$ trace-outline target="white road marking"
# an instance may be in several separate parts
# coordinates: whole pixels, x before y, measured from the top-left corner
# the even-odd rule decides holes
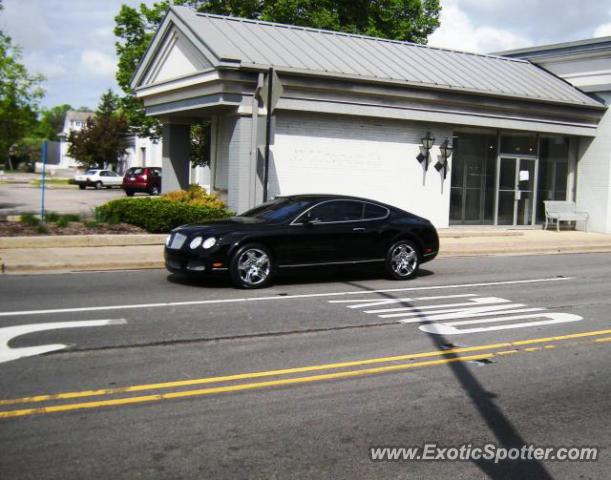
[[[434,310],[443,307],[454,307],[473,306],[474,302],[479,305],[490,304],[508,303],[509,300],[502,299],[495,297],[482,297],[478,298],[473,298],[473,302],[463,302],[438,305],[410,306],[406,307],[385,309],[371,310],[367,310],[363,313],[381,313],[402,312],[406,312],[406,315],[410,315],[412,311],[417,313],[423,310]],[[395,316],[403,316],[400,313],[395,315],[380,315],[380,317],[385,318]],[[469,295],[472,297],[476,297],[476,295]]]
[[[389,299],[382,299],[374,301],[370,299],[360,299],[334,300],[330,300],[329,303],[356,303],[353,305],[349,305],[348,308],[362,308],[376,306],[387,305],[395,303],[411,302],[416,301],[432,300],[443,299],[458,298],[473,297],[477,295],[473,294],[462,294],[460,295],[448,295],[440,296],[418,297],[409,298]],[[367,303],[360,303],[365,302]]]
[[[481,297],[475,294],[467,294],[453,296],[423,297],[382,300],[378,302],[372,302],[368,299],[330,300],[329,303],[351,303],[346,307],[362,309],[364,314],[375,314],[380,318],[398,318],[400,322],[405,324],[414,323],[420,324],[419,329],[423,332],[447,335],[492,331],[579,321],[584,319],[577,315],[553,312],[546,312],[547,308],[530,307],[522,303],[511,303],[511,300],[497,297]],[[420,305],[414,304],[405,307],[364,310],[369,307],[408,302],[427,301],[461,297],[469,297],[468,301],[456,303],[436,303]],[[456,328],[460,325],[494,324],[486,327]],[[498,324],[503,322],[542,318],[542,320],[504,324]],[[529,313],[526,315],[515,315],[520,314]]]
[[[67,345],[61,344],[53,344],[29,347],[15,348],[10,348],[8,344],[14,338],[30,333],[50,330],[70,328],[91,327],[123,324],[127,323],[125,319],[111,319],[103,320],[43,323],[13,326],[0,328],[0,363],[8,362],[16,359],[38,355],[67,348]]]
[[[381,293],[415,291],[436,290],[493,286],[529,284],[572,280],[576,277],[551,277],[535,279],[464,284],[430,286],[422,287],[411,287],[391,289],[346,291],[339,292],[277,296],[243,298],[174,302],[167,302],[143,304],[112,305],[102,306],[53,309],[17,311],[0,312],[0,317],[66,313],[104,311],[149,308],[162,308],[186,306],[267,301],[274,301],[311,298],[337,296],[374,294]]]
[[[490,319],[458,322],[434,323],[419,326],[419,329],[424,332],[445,335],[472,333],[519,328],[539,326],[563,323],[579,321],[584,319],[577,315],[565,313],[546,312],[537,314],[512,316],[495,319]],[[545,320],[528,322],[514,323],[507,325],[495,325],[487,327],[457,329],[454,325],[459,325],[488,322],[527,319],[532,319],[534,318],[548,318]]]

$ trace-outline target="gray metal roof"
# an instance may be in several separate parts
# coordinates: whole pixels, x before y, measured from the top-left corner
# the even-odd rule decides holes
[[[527,61],[517,59],[448,50],[403,42],[336,32],[200,13],[186,7],[170,7],[216,58],[218,63],[235,62],[242,67],[273,67],[280,71],[354,78],[376,82],[393,82],[423,87],[580,105],[601,106],[599,103],[566,82]]]

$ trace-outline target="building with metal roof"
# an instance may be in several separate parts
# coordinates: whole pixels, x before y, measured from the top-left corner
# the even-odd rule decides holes
[[[170,7],[132,79],[132,87],[144,103],[147,113],[160,119],[164,125],[164,191],[186,186],[189,182],[188,125],[204,121],[211,131],[211,188],[224,196],[232,210],[242,211],[272,196],[297,193],[344,193],[375,198],[430,218],[439,227],[451,223],[535,225],[541,220],[542,199],[559,198],[574,199],[581,140],[595,137],[606,107],[604,103],[530,60],[469,53],[357,35],[200,13],[186,7]],[[425,138],[434,138],[431,149],[424,148]],[[443,145],[454,145],[454,155],[449,155]],[[513,173],[515,182],[505,182]]]
[[[524,59],[538,65],[607,105],[611,105],[611,36],[533,47],[503,52],[507,57]],[[589,213],[593,230],[611,233],[611,113],[607,112],[599,122],[596,136],[580,141],[578,155],[579,161],[575,187],[580,208]]]

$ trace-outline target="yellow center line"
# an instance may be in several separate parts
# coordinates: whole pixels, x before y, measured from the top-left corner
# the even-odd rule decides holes
[[[594,341],[598,343],[607,342],[611,342],[611,337],[605,337],[607,338],[602,338],[594,340]]]
[[[54,405],[45,407],[6,411],[0,411],[0,419],[32,415],[53,413],[84,409],[89,409],[112,406],[136,404],[181,398],[195,397],[223,393],[234,392],[278,386],[309,383],[327,380],[355,377],[440,365],[456,362],[462,362],[488,359],[494,357],[493,353],[445,359],[433,360],[421,362],[339,372],[303,377],[290,378],[261,382],[249,383],[182,391],[98,401],[68,404]]]
[[[474,361],[488,359],[505,354],[527,352],[543,352],[546,348],[533,347],[513,350],[507,350],[467,356],[391,365],[363,369],[343,371],[302,377],[280,379],[262,382],[247,383],[155,394],[133,397],[128,397],[88,402],[54,405],[44,407],[5,411],[0,411],[0,419],[71,411],[85,409],[138,404],[182,398],[197,397],[215,394],[244,391],[272,387],[309,383],[336,379],[349,378],[386,373],[418,368],[442,365],[450,363]],[[573,338],[581,338],[601,334],[611,333],[607,331],[589,332],[558,337],[548,337],[544,339],[533,339],[526,342],[526,344],[532,344],[534,340],[545,341],[552,339],[558,339],[565,340]],[[449,350],[434,352],[441,354],[448,354]],[[469,349],[484,348],[483,347],[468,347]],[[523,341],[509,343],[515,345]],[[400,357],[413,357],[413,354]],[[574,345],[573,341],[569,345]]]
[[[108,395],[174,388],[268,377],[299,373],[303,373],[379,364],[439,356],[478,352],[489,350],[494,350],[538,343],[547,343],[572,339],[611,334],[611,329],[585,332],[553,337],[548,337],[468,347],[462,347],[444,350],[385,357],[352,361],[257,372],[167,382],[146,384],[122,387],[38,395],[13,399],[0,400],[0,406],[11,405],[23,403],[34,403],[55,400],[64,400],[97,396]]]

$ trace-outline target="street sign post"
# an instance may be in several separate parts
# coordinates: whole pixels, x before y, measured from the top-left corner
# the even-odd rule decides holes
[[[42,144],[42,150],[41,154],[42,160],[42,165],[41,188],[41,220],[44,221],[45,215],[45,193],[46,171],[47,144],[47,142],[45,139]]]

